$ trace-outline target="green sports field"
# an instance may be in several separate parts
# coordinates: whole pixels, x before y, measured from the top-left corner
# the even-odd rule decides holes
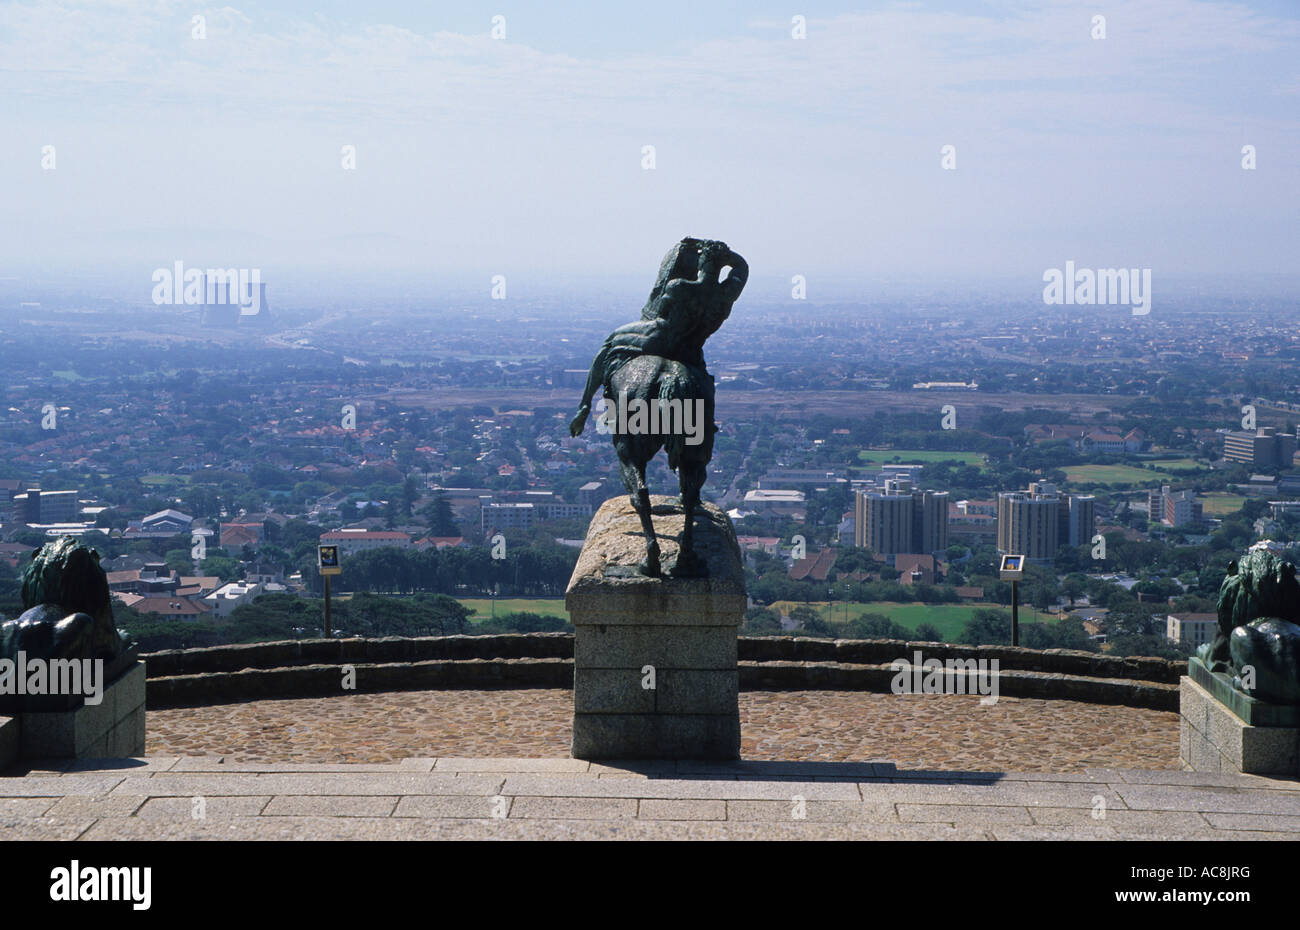
[[[1238,512],[1246,500],[1245,496],[1223,492],[1208,492],[1202,496],[1203,511],[1206,515],[1220,517],[1229,515]]]
[[[1069,466],[1062,469],[1066,474],[1067,482],[1073,484],[1086,484],[1095,483],[1113,485],[1157,485],[1162,481],[1181,476],[1205,467],[1190,459],[1179,459],[1159,462],[1159,468],[1142,468],[1126,465],[1099,465],[1093,464]]]
[[[497,616],[518,612],[528,612],[542,615],[559,617],[568,622],[569,615],[563,598],[503,598],[495,600],[495,610]],[[470,616],[471,622],[480,622],[491,619],[493,612],[493,599],[485,598],[461,598],[459,603],[476,612]]]

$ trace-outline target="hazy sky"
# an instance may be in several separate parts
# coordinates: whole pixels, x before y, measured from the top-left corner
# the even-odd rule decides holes
[[[1150,267],[1155,273],[1295,271],[1300,233],[1300,2],[1240,3],[1182,0],[946,3],[596,2],[402,3],[359,0],[304,4],[235,1],[239,8],[159,1],[0,3],[0,275],[52,274],[67,269],[140,270],[146,294],[151,270],[179,259],[193,265],[332,271],[392,269],[553,277],[587,272],[652,275],[658,258],[681,235],[723,238],[748,258],[756,274],[884,275],[903,272],[1039,276],[1069,259],[1084,267]],[[1258,169],[1243,171],[1241,148],[1256,146]],[[956,146],[956,171],[940,167],[944,145]],[[344,145],[356,146],[356,170],[340,167]],[[806,16],[807,38],[791,37],[794,15]],[[1096,14],[1106,16],[1106,38],[1091,38]],[[505,16],[505,39],[490,36],[495,14]],[[46,145],[55,146],[55,170],[41,169]],[[192,37],[195,14],[205,16],[206,38]],[[646,145],[655,146],[655,170],[642,169]]]

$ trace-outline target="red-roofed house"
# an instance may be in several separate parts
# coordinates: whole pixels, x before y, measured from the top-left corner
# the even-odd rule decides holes
[[[465,542],[464,537],[433,537],[423,537],[414,541],[413,546],[418,550],[423,550],[432,547],[439,549],[450,547],[459,547],[463,546]]]
[[[803,580],[826,581],[830,571],[838,555],[838,550],[828,548],[821,551],[817,555],[798,560],[792,565],[789,571],[789,577],[793,580]]]
[[[228,549],[237,549],[246,545],[253,547],[260,545],[264,539],[265,531],[265,524],[260,522],[229,522],[220,524],[220,547]]]
[[[935,564],[933,556],[928,554],[900,554],[895,555],[895,567],[900,573],[899,580],[900,584],[933,584],[935,580]]]
[[[132,594],[117,594],[113,596],[126,605],[142,613],[152,614],[188,620],[203,619],[210,611],[206,605],[192,598],[173,595],[152,595],[144,596]]]

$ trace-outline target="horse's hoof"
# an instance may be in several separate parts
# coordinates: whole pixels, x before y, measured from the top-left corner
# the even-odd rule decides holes
[[[650,577],[661,577],[660,556],[660,551],[657,541],[652,541],[647,545],[645,558],[638,566],[638,570],[642,575]]]

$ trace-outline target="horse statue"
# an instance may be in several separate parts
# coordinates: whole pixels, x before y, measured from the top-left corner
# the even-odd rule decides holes
[[[677,472],[685,522],[678,557],[670,573],[681,578],[704,576],[707,566],[693,549],[693,520],[712,455],[714,435],[714,378],[708,373],[702,350],[706,340],[722,326],[745,285],[749,269],[744,259],[720,241],[684,238],[666,254],[640,320],[621,326],[608,336],[593,361],[579,409],[570,424],[570,434],[576,437],[583,431],[596,390],[602,388],[608,409],[597,425],[600,432],[611,432],[620,465],[620,473],[646,536],[646,554],[637,571],[646,576],[661,576],[660,547],[653,526],[645,468],[661,448],[666,452],[669,468]]]

